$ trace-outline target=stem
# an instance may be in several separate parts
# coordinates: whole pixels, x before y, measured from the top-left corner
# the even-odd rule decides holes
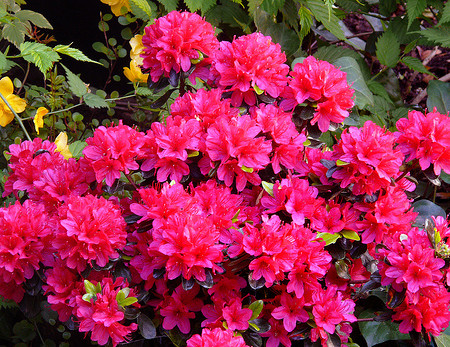
[[[8,107],[12,112],[19,123],[24,132],[26,136],[29,141],[32,141],[30,136],[27,131],[22,121],[22,120],[11,106],[3,95],[4,94],[0,93],[0,96],[3,101]]]
[[[131,183],[136,190],[137,192],[138,188],[135,183],[132,179],[130,175],[131,174],[125,174],[125,175],[130,183]]]
[[[22,89],[24,85],[25,84],[29,74],[30,68],[30,63],[27,64],[27,69],[23,80],[21,84],[21,86],[17,92],[17,94],[20,94],[20,92]]]
[[[374,321],[374,318],[360,318],[362,319],[357,319],[357,322],[365,322]]]
[[[387,71],[388,67],[384,67],[383,69],[379,71],[379,72],[370,79],[370,81],[374,81],[378,76],[386,71]]]
[[[413,163],[403,171],[401,175],[396,179],[395,180],[396,183],[406,176],[409,172],[417,167],[418,167],[419,162],[418,159],[415,159]]]
[[[33,320],[33,323],[37,333],[42,343],[45,345],[45,343],[39,330],[37,325],[36,321]]]

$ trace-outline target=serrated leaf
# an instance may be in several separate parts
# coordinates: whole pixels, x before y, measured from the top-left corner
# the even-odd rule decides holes
[[[450,1],[447,1],[445,4],[445,6],[442,12],[442,15],[440,19],[438,24],[440,25],[445,23],[450,22]]]
[[[340,40],[345,40],[345,36],[339,24],[339,18],[334,14],[334,10],[329,13],[328,9],[322,0],[306,0],[306,5],[311,11],[315,18],[322,23],[325,27],[329,31]]]
[[[5,71],[8,65],[6,56],[1,52],[0,53],[0,73],[2,73],[4,69]]]
[[[177,9],[178,1],[179,0],[158,0],[165,8],[167,12],[175,11]]]
[[[443,114],[447,114],[450,110],[450,82],[434,81],[430,81],[427,88],[428,97],[427,100],[427,107],[430,112],[436,107],[437,111]]]
[[[252,14],[253,14],[256,9],[260,6],[263,0],[250,0],[248,1],[248,5],[249,13]]]
[[[419,16],[420,16],[425,9],[427,5],[426,0],[407,0],[406,4],[407,8],[408,24],[408,28],[409,28],[413,21]]]
[[[25,42],[20,44],[19,48],[21,52],[22,57],[27,61],[32,63],[38,67],[40,71],[44,74],[51,68],[54,63],[60,60],[59,54],[49,47],[43,44],[36,42]]]
[[[417,58],[409,56],[406,56],[401,59],[401,60],[407,67],[415,71],[416,71],[434,76],[434,74],[433,74],[427,70],[420,60]]]
[[[129,0],[130,7],[133,14],[139,18],[145,21],[149,21],[152,17],[152,10],[149,4],[146,0]]]
[[[12,43],[17,47],[18,47],[24,42],[25,36],[26,31],[27,33],[27,28],[26,24],[18,20],[14,20],[9,23],[4,24],[2,31],[2,38],[3,38]]]
[[[72,153],[72,157],[75,158],[80,158],[83,154],[82,155],[83,150],[87,145],[88,144],[84,141],[75,141],[69,145],[69,151]]]
[[[373,105],[374,101],[373,94],[369,89],[364,79],[360,68],[357,62],[354,58],[350,57],[343,57],[336,60],[333,65],[340,67],[341,71],[347,72],[347,81],[351,88],[355,90],[354,97],[354,101],[356,106],[361,109],[368,105]]]
[[[27,10],[21,10],[17,12],[14,15],[22,21],[29,21],[35,25],[35,26],[46,29],[53,29],[52,25],[51,25],[45,17],[41,14],[33,11]]]
[[[136,94],[142,96],[150,96],[154,94],[149,88],[143,87],[138,87],[136,90]]]
[[[101,97],[95,94],[89,93],[85,95],[84,95],[83,99],[86,104],[90,107],[95,108],[107,108],[109,107],[106,101]]]
[[[63,65],[62,65],[66,72],[67,79],[69,86],[71,92],[78,97],[82,97],[87,94],[88,94],[89,91],[86,84],[82,81],[80,77],[71,72],[68,68]]]
[[[90,62],[102,65],[102,64],[87,57],[83,52],[78,49],[70,47],[70,45],[58,45],[53,48],[53,50],[59,53],[67,55],[76,60],[81,61]]]
[[[433,42],[443,46],[443,47],[450,48],[450,27],[446,26],[440,26],[442,27],[430,28],[419,32],[427,39]]]
[[[393,32],[387,31],[382,35],[381,35],[376,43],[376,55],[382,65],[389,67],[393,67],[397,65],[399,59],[400,51],[400,45],[395,36]]]

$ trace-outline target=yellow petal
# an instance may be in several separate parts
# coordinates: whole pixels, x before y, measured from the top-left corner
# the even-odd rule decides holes
[[[68,142],[68,137],[66,133],[65,132],[61,132],[57,137],[55,140],[55,145],[56,143],[57,147],[56,151],[60,152],[64,157],[66,159],[72,158],[72,155],[69,149]]]
[[[9,105],[13,108],[16,113],[20,113],[24,111],[27,105],[25,100],[13,94],[11,94],[6,98]]]
[[[146,83],[148,79],[148,74],[143,74],[140,68],[133,59],[130,63],[130,68],[124,67],[124,74],[131,82],[135,83],[139,83],[141,82]]]
[[[3,77],[0,81],[0,92],[5,98],[11,94],[12,94],[14,90],[13,88],[13,84],[10,78],[8,77]]]
[[[143,52],[144,48],[144,47],[142,43],[142,35],[137,34],[131,39],[130,40],[131,51],[130,52],[130,58],[135,61],[137,65],[143,65],[143,58],[139,55]]]
[[[42,128],[43,128],[44,124],[43,117],[50,111],[44,107],[39,107],[33,120],[37,134],[39,134],[39,129]]]
[[[4,102],[2,106],[0,103],[0,126],[4,127],[10,123],[14,118],[14,116],[13,114],[6,105],[4,107]]]

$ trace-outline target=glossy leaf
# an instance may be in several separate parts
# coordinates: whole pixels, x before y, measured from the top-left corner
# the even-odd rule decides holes
[[[450,110],[450,82],[434,81],[430,81],[427,88],[428,97],[427,102],[427,107],[429,111],[433,110],[436,106],[437,111],[443,114],[447,114]]]

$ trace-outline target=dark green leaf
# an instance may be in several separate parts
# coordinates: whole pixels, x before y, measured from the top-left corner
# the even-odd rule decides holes
[[[158,0],[165,8],[167,12],[169,12],[173,11],[177,9],[178,1],[179,0]]]
[[[435,336],[433,335],[434,340],[436,341],[437,347],[446,347],[450,346],[450,327],[449,327],[438,336]]]
[[[284,0],[263,0],[260,6],[262,10],[272,15],[277,14],[277,13],[284,5]]]
[[[442,12],[442,15],[439,21],[439,23],[440,25],[445,23],[450,22],[450,1],[447,1],[444,8]]]
[[[357,62],[354,58],[350,57],[343,57],[334,61],[334,65],[338,67],[343,71],[347,73],[347,81],[355,91],[354,96],[355,105],[360,109],[364,108],[367,104],[373,105],[374,101],[373,94],[369,89],[363,77],[359,66]]]
[[[383,98],[387,101],[391,103],[392,103],[392,101],[384,86],[380,83],[375,81],[369,80],[368,82],[367,80],[367,85],[371,92]]]
[[[66,72],[67,78],[68,84],[69,82],[69,87],[72,93],[78,97],[82,97],[85,95],[89,92],[87,86],[78,76],[71,72],[68,68],[63,65],[62,65]]]
[[[137,320],[139,331],[144,338],[147,339],[152,339],[156,337],[156,329],[154,324],[150,318],[146,315],[141,313],[138,317]]]
[[[423,199],[415,202],[412,205],[414,212],[419,213],[415,221],[414,225],[423,228],[425,225],[425,221],[433,216],[435,217],[440,216],[446,218],[446,214],[443,208],[428,200]]]
[[[33,340],[36,336],[36,335],[33,324],[32,324],[26,320],[22,320],[14,325],[13,330],[14,334],[19,337],[20,337],[21,341],[25,342],[29,342]]]
[[[250,330],[248,330],[241,334],[247,346],[257,347],[261,347],[263,342],[260,334]]]
[[[27,61],[32,63],[38,67],[40,71],[44,74],[52,67],[53,63],[59,60],[60,58],[59,54],[46,45],[36,42],[25,42],[20,45],[20,50],[23,58]]]
[[[221,23],[226,23],[233,27],[242,28],[242,24],[244,23],[248,26],[250,19],[247,13],[243,10],[241,6],[233,2],[229,1],[224,1],[222,5],[215,6],[209,11],[205,15],[205,19],[213,25],[217,26]]]
[[[387,31],[381,36],[380,36],[376,43],[376,55],[382,65],[384,65],[388,67],[392,67],[396,66],[399,59],[400,51],[400,45],[395,36],[393,32]]]
[[[397,1],[395,0],[384,0],[379,2],[379,8],[380,14],[386,17],[389,17],[397,8]]]
[[[450,27],[448,26],[440,26],[442,27],[438,27],[430,28],[419,32],[425,37],[425,38],[435,43],[444,46],[442,47],[450,48]]]
[[[33,11],[27,10],[21,10],[17,12],[16,11],[15,16],[18,18],[23,22],[25,21],[29,21],[38,27],[48,29],[53,29],[53,28],[46,18],[41,14]]]
[[[401,59],[401,60],[406,66],[415,71],[416,71],[434,76],[435,75],[430,72],[429,72],[419,59],[414,57],[408,56],[406,56]]]
[[[266,12],[260,9],[256,9],[254,16],[254,19],[257,29],[265,35],[270,36],[275,43],[279,43],[288,56],[293,54],[299,49],[300,43],[299,39],[295,32],[287,27],[284,23],[275,23],[272,17]]]
[[[398,331],[398,324],[389,321],[383,322],[370,321],[368,322],[358,322],[359,327],[361,332],[367,343],[368,347],[371,347],[383,342],[391,340],[407,340],[410,338],[408,334],[403,334]],[[358,317],[359,319],[364,318],[372,318],[375,316],[374,311],[370,310],[366,310],[361,313]]]
[[[428,96],[427,103],[427,107],[430,112],[436,107],[437,111],[443,114],[447,114],[450,109],[450,82],[434,81],[434,80],[429,82],[427,89]]]
[[[448,184],[450,184],[450,174],[445,173],[447,172],[442,171],[441,172],[440,176],[439,176],[441,180]]]
[[[326,46],[320,47],[317,51],[313,56],[319,60],[324,60],[333,63],[338,59],[344,57],[351,57],[355,59],[360,58],[359,54],[353,50],[339,46],[329,45],[331,46]]]
[[[327,30],[328,30],[337,38],[341,40],[345,40],[345,36],[339,24],[339,20],[334,13],[334,11],[329,12],[327,8],[322,0],[306,0],[306,5],[311,11],[315,18],[323,24]]]
[[[419,16],[420,16],[425,9],[427,5],[426,0],[407,0],[407,8],[408,24],[408,28],[410,27],[412,22]]]

